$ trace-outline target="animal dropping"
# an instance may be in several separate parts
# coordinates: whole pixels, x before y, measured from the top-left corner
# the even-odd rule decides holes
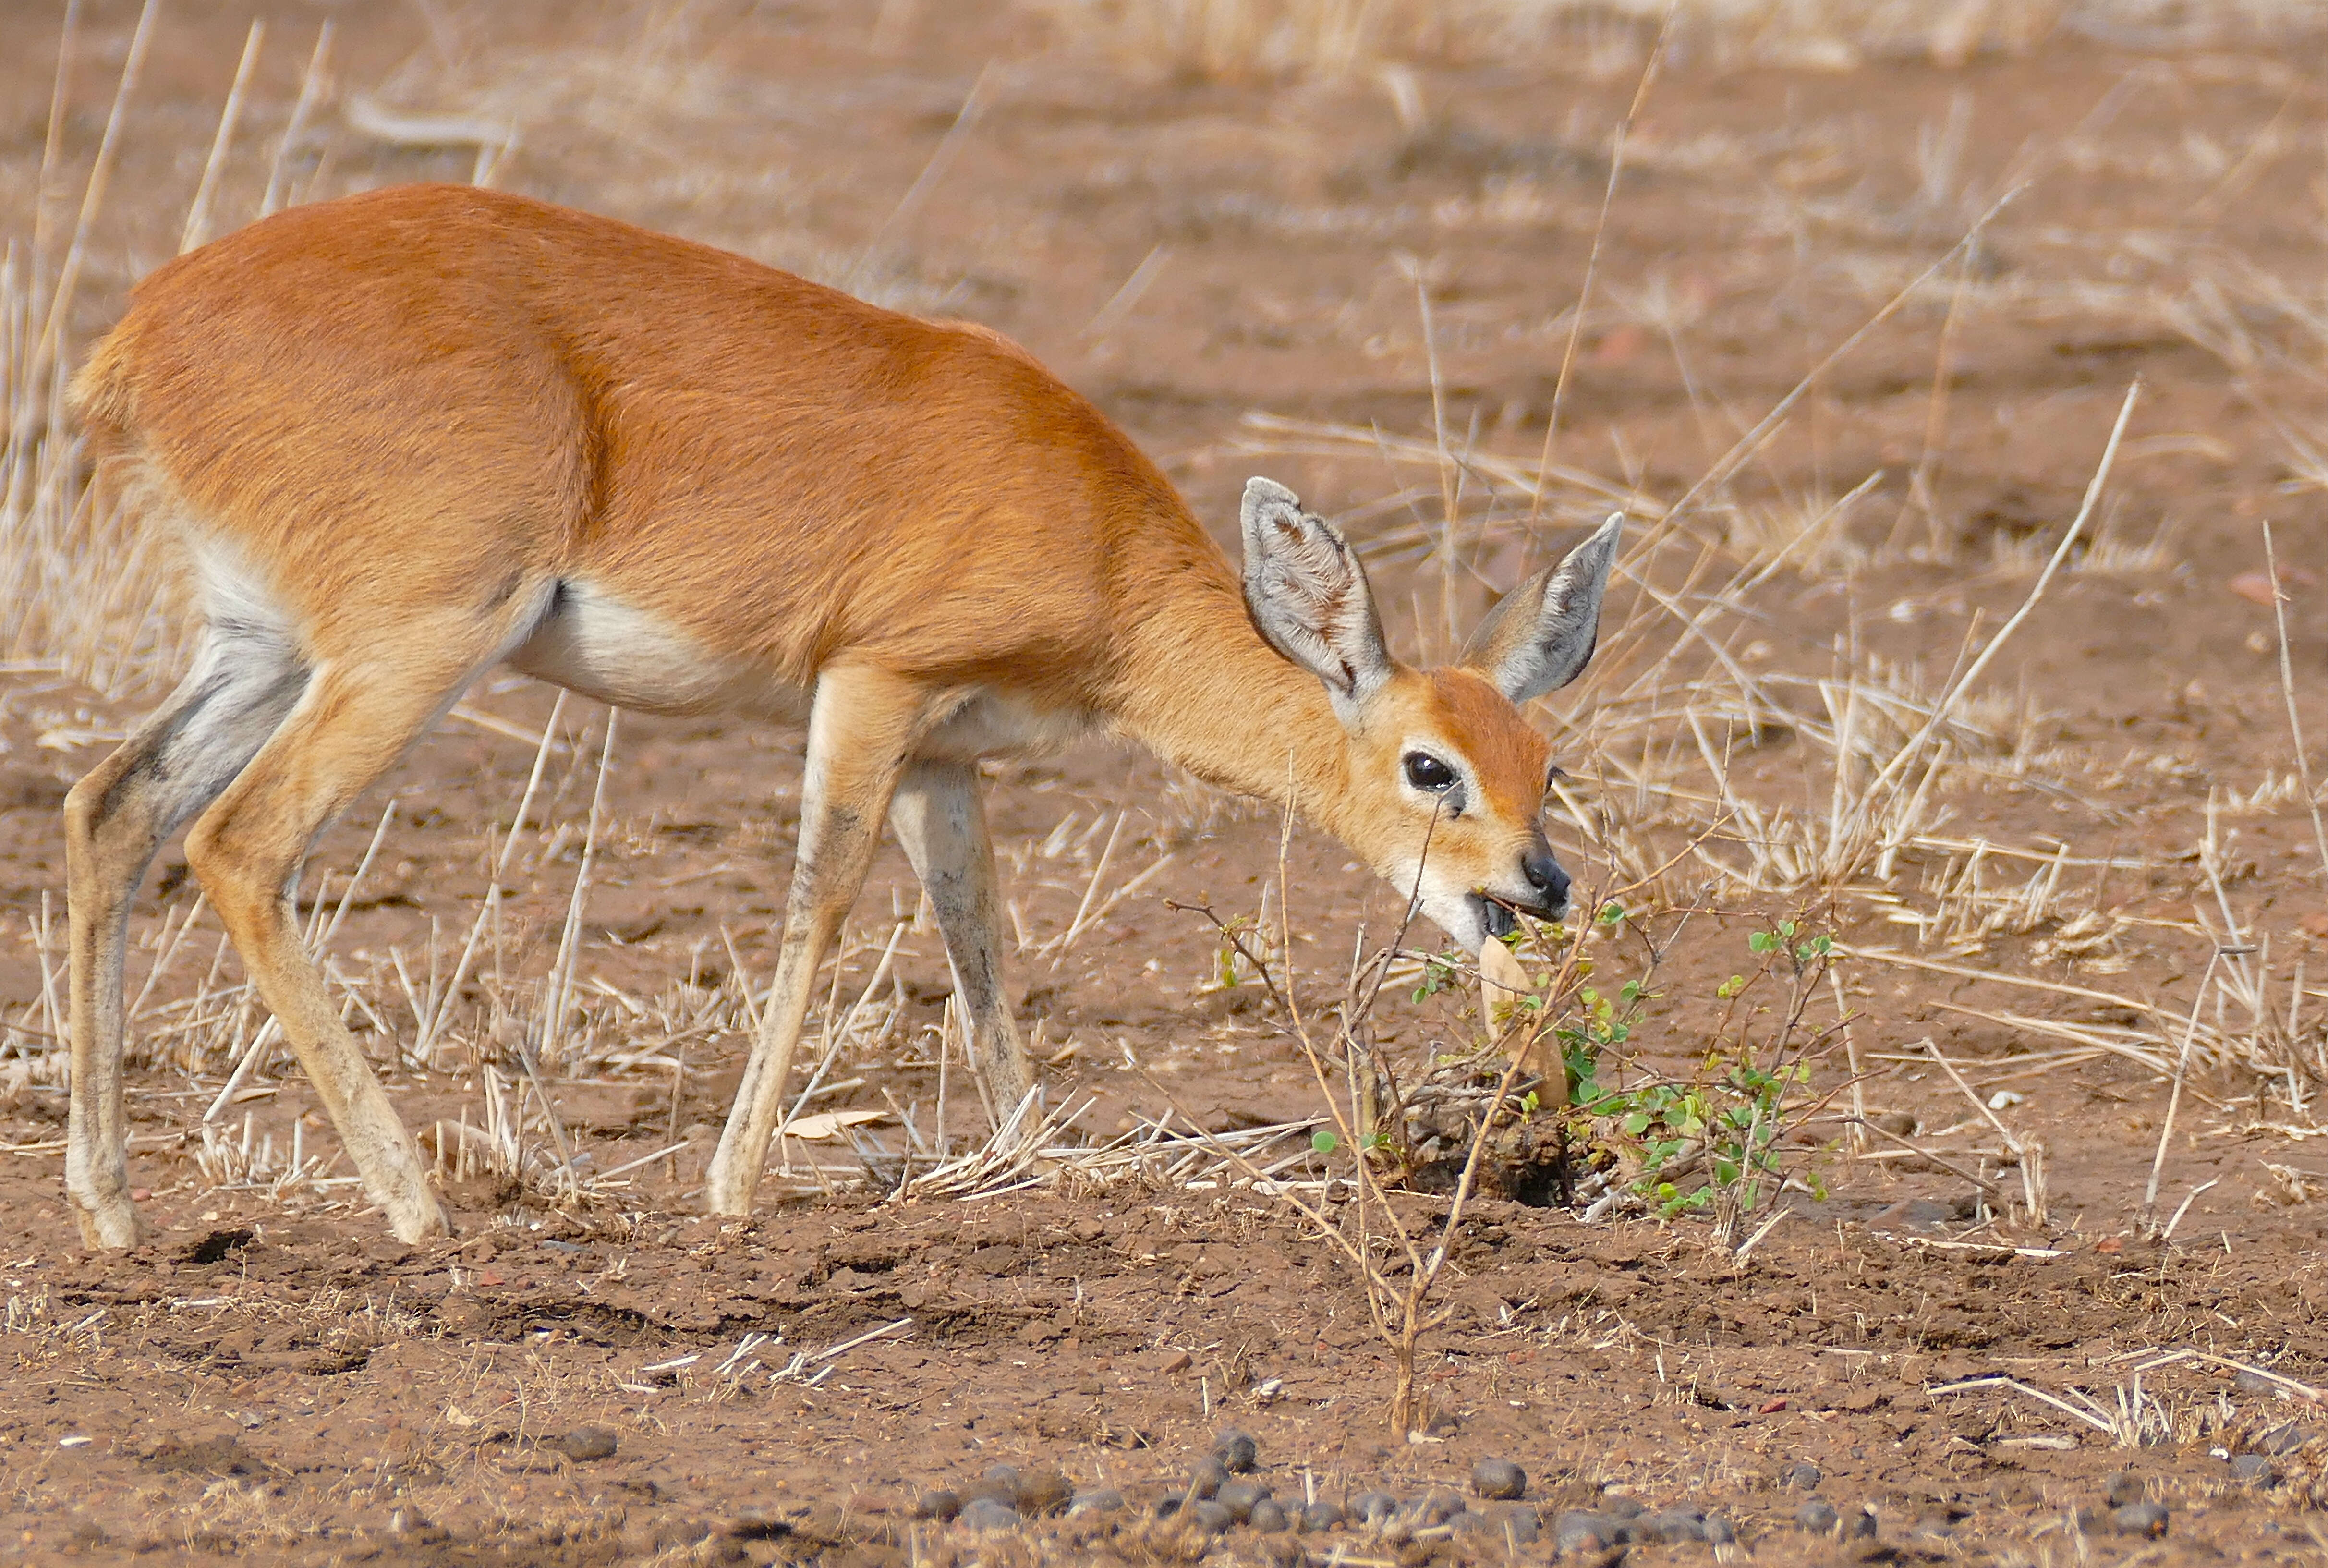
[[[1269,478],[1251,479],[1240,506],[1241,568],[1129,438],[1014,343],[981,326],[914,319],[724,252],[502,192],[417,184],[285,211],[152,273],[73,384],[103,484],[183,548],[207,623],[189,674],[156,713],[67,796],[72,1072],[66,1188],[88,1244],[124,1248],[140,1238],[125,1154],[122,980],[128,907],[157,848],[184,827],[186,858],[392,1231],[408,1243],[447,1230],[422,1160],[302,945],[291,892],[313,840],[477,679],[501,664],[625,709],[806,724],[800,839],[763,1023],[705,1182],[713,1214],[749,1213],[821,960],[860,888],[885,820],[900,840],[939,921],[977,1073],[1000,1115],[1035,1090],[1003,981],[1000,901],[976,765],[1108,732],[1131,737],[1215,784],[1291,806],[1340,840],[1470,953],[1494,944],[1521,913],[1559,918],[1571,886],[1538,825],[1551,758],[1519,706],[1575,679],[1591,656],[1620,518],[1508,594],[1455,665],[1417,670],[1390,658],[1364,568],[1342,531]]]

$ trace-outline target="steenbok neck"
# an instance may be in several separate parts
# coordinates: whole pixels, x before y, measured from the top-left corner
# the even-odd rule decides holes
[[[1257,633],[1228,561],[1214,550],[1210,560],[1192,560],[1159,580],[1129,643],[1114,696],[1117,727],[1165,758],[1217,787],[1291,806],[1319,829],[1340,836],[1348,769],[1347,734],[1319,681],[1272,649]]]

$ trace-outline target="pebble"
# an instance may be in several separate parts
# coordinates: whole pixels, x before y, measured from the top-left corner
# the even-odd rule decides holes
[[[2166,1535],[2171,1516],[2165,1505],[2154,1501],[2143,1501],[2118,1507],[2111,1516],[2114,1526],[2120,1534],[2136,1535],[2155,1539]]]
[[[1878,1519],[1872,1510],[1863,1507],[1847,1516],[1842,1521],[1842,1535],[1845,1540],[1874,1538],[1878,1534]]]
[[[1816,1534],[1823,1534],[1834,1531],[1840,1522],[1840,1516],[1833,1506],[1821,1498],[1814,1498],[1801,1505],[1795,1514],[1795,1522],[1801,1528]]]
[[[1808,1491],[1816,1491],[1823,1480],[1823,1472],[1816,1463],[1805,1460],[1787,1468],[1781,1474],[1781,1486]]]
[[[1537,1540],[1542,1533],[1539,1516],[1534,1508],[1520,1506],[1495,1508],[1483,1515],[1468,1515],[1463,1516],[1484,1518],[1495,1539],[1511,1545],[1528,1545]]]
[[[1216,1535],[1228,1530],[1236,1521],[1233,1511],[1216,1500],[1204,1499],[1195,1502],[1187,1513],[1196,1526],[1208,1534]]]
[[[1246,1521],[1253,1530],[1269,1535],[1289,1529],[1290,1522],[1284,1509],[1272,1498],[1264,1496],[1252,1509]]]
[[[2307,1440],[2307,1433],[2294,1423],[2287,1423],[2267,1432],[2256,1440],[2253,1445],[2255,1451],[2267,1455],[2281,1456],[2292,1453],[2303,1447]]]
[[[2105,1485],[2105,1494],[2107,1503],[2115,1508],[2143,1501],[2146,1495],[2144,1481],[2131,1472],[2118,1471],[2107,1476]]]
[[[1264,1484],[1244,1480],[1233,1480],[1221,1485],[1215,1493],[1215,1499],[1228,1509],[1237,1522],[1244,1523],[1248,1520],[1257,1504],[1271,1498],[1271,1488]]]
[[[1015,1507],[995,1497],[974,1498],[963,1507],[957,1516],[957,1522],[966,1528],[981,1533],[996,1532],[1016,1528],[1022,1523],[1022,1517]]]
[[[1507,1460],[1488,1457],[1479,1460],[1473,1467],[1470,1480],[1473,1494],[1480,1498],[1502,1500],[1516,1499],[1525,1496],[1528,1479],[1521,1466]]]
[[[1089,1514],[1104,1514],[1122,1511],[1126,1502],[1119,1489],[1110,1488],[1076,1494],[1070,1503],[1067,1511],[1070,1516]]]
[[[1370,1525],[1390,1518],[1399,1507],[1398,1499],[1389,1492],[1373,1491],[1361,1494],[1350,1501],[1349,1511],[1353,1516]]]
[[[1258,1458],[1257,1443],[1251,1435],[1240,1431],[1230,1430],[1221,1432],[1216,1439],[1212,1455],[1228,1472],[1239,1474],[1250,1473],[1256,1468]]]
[[[1703,1521],[1704,1537],[1708,1543],[1718,1545],[1734,1544],[1738,1538],[1735,1527],[1726,1516],[1720,1515],[1709,1515]]]
[[[1638,1516],[1644,1510],[1644,1506],[1639,1500],[1621,1492],[1606,1492],[1601,1498],[1601,1510],[1621,1520],[1627,1520]]]
[[[1216,1458],[1207,1458],[1198,1461],[1192,1469],[1186,1496],[1193,1501],[1213,1498],[1228,1478],[1227,1471]]]
[[[1467,1505],[1460,1495],[1449,1490],[1441,1489],[1431,1492],[1413,1505],[1410,1512],[1423,1526],[1433,1526],[1445,1523],[1466,1511]]]
[[[2230,1477],[2235,1480],[2268,1485],[2277,1479],[2276,1468],[2270,1458],[2260,1454],[2242,1454],[2230,1459],[2229,1469]]]
[[[1017,1467],[1007,1463],[999,1463],[990,1467],[983,1474],[981,1479],[987,1485],[1000,1488],[1003,1494],[1015,1494],[1021,1483],[1021,1475]]]
[[[2253,1370],[2241,1370],[2235,1376],[2234,1385],[2242,1392],[2256,1394],[2271,1394],[2285,1396],[2286,1389],[2260,1373]]]
[[[1678,1544],[1705,1540],[1702,1512],[1687,1507],[1673,1507],[1648,1515],[1638,1521],[1636,1527],[1652,1540],[1667,1544]]]
[[[1016,1507],[1028,1516],[1040,1516],[1056,1514],[1066,1508],[1075,1497],[1074,1484],[1064,1473],[1052,1469],[1020,1475],[1015,1493]]]
[[[592,1461],[613,1458],[617,1451],[618,1441],[615,1432],[601,1427],[585,1426],[573,1429],[556,1441],[552,1446],[574,1461]]]
[[[952,1521],[962,1509],[962,1500],[954,1491],[948,1489],[934,1489],[922,1494],[915,1501],[913,1516],[919,1520]]]
[[[1302,1507],[1299,1519],[1299,1527],[1307,1532],[1330,1531],[1345,1523],[1346,1516],[1341,1507],[1328,1500],[1319,1499]]]
[[[1629,1534],[1623,1522],[1604,1514],[1584,1510],[1568,1510],[1560,1514],[1555,1520],[1553,1532],[1554,1549],[1563,1554],[1596,1551],[1624,1544]]]

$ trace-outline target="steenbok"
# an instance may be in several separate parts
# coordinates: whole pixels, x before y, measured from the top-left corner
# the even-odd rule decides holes
[[[412,185],[286,211],[157,269],[73,387],[107,485],[182,544],[208,619],[192,670],[154,717],[68,796],[72,1080],[66,1187],[89,1244],[118,1248],[139,1239],[124,1151],[122,977],[127,908],[157,847],[187,823],[186,857],[395,1234],[409,1242],[447,1230],[418,1151],[347,1029],[295,921],[294,887],[311,843],[482,673],[502,664],[624,709],[806,723],[800,840],[765,1021],[707,1178],[713,1213],[748,1214],[820,962],[859,891],[886,816],[926,890],[943,933],[978,1070],[997,1107],[1018,1104],[1032,1080],[1003,984],[995,872],[975,768],[982,757],[1036,754],[1100,731],[1129,735],[1214,784],[1290,804],[1352,849],[1468,950],[1511,929],[1514,910],[1560,916],[1570,887],[1539,827],[1549,748],[1516,706],[1575,678],[1591,656],[1619,520],[1501,602],[1459,666],[1417,671],[1389,658],[1365,571],[1340,531],[1263,477],[1244,492],[1242,575],[1132,442],[1019,348],[987,329],[909,318],[732,255],[508,193]]]

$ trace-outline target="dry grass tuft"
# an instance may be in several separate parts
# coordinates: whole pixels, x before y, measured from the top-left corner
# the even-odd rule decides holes
[[[1020,0],[1048,21],[1062,42],[1105,53],[1135,69],[1226,80],[1338,77],[1395,61],[1471,62],[1522,57],[1552,68],[1618,78],[1638,70],[1661,20],[1672,12],[1672,45],[1679,58],[1729,67],[1750,65],[1846,71],[1874,59],[1909,57],[1954,68],[1984,55],[2023,55],[2061,33],[2133,47],[2189,48],[2258,35],[2284,35],[2317,30],[2318,13],[2301,0],[2234,0],[2198,8],[2156,0]]]

